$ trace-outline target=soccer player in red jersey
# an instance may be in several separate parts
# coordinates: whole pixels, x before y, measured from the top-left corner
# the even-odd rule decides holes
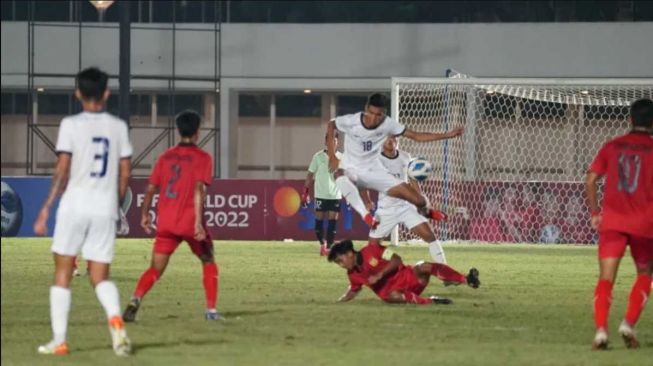
[[[625,316],[618,330],[628,348],[637,348],[639,344],[633,329],[642,311],[651,290],[653,262],[653,139],[652,135],[653,119],[653,101],[649,99],[640,99],[631,104],[630,113],[632,128],[629,133],[609,141],[601,148],[589,169],[586,181],[586,194],[591,213],[591,226],[599,231],[599,244],[598,248],[600,273],[594,296],[594,310],[596,333],[592,346],[595,350],[608,348],[607,328],[608,316],[612,298],[612,290],[619,264],[627,246],[629,246],[637,271],[637,277],[631,291]],[[606,176],[602,211],[599,207],[597,195],[597,183],[601,176]]]
[[[466,277],[445,264],[423,262],[413,266],[404,265],[401,258],[389,249],[376,243],[368,244],[359,251],[354,250],[352,240],[345,240],[333,245],[329,253],[328,260],[347,270],[350,284],[347,292],[339,298],[340,303],[352,300],[359,293],[363,286],[367,286],[380,298],[389,303],[438,304],[450,304],[451,300],[436,296],[431,296],[427,298],[420,296],[428,284],[430,276],[454,278],[460,283],[467,283],[470,287],[478,288],[480,284],[477,270],[473,267]]]
[[[149,211],[154,194],[161,189],[159,197],[155,239],[150,267],[141,275],[131,300],[123,314],[123,320],[133,322],[143,298],[162,275],[172,254],[182,241],[186,241],[195,255],[200,259],[203,267],[203,281],[206,299],[206,312],[205,316],[207,320],[219,320],[220,316],[216,309],[218,286],[218,267],[214,260],[212,240],[205,227],[203,216],[206,188],[212,182],[212,158],[196,145],[201,116],[191,111],[184,111],[176,117],[176,124],[182,141],[176,146],[169,149],[159,157],[150,178],[142,208],[141,225],[148,234],[153,231]]]

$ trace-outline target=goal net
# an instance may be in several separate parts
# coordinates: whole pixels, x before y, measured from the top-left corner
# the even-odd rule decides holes
[[[443,240],[527,243],[596,243],[597,236],[590,226],[584,196],[584,177],[591,160],[604,142],[629,130],[628,109],[631,102],[640,98],[653,98],[653,79],[484,79],[457,75],[457,78],[392,78],[392,113],[400,122],[417,131],[443,132],[461,125],[465,130],[463,136],[449,140],[421,144],[405,138],[400,139],[399,147],[415,157],[423,157],[433,163],[433,177],[420,185],[434,206],[449,212],[449,221],[435,224],[436,235]],[[416,238],[402,226],[398,241],[405,242]]]

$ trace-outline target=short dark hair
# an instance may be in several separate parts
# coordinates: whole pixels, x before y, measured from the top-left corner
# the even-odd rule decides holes
[[[99,101],[101,100],[107,88],[108,80],[108,74],[95,67],[90,67],[79,72],[76,77],[77,87],[80,92],[83,99]]]
[[[200,116],[197,112],[190,110],[185,110],[177,115],[176,120],[176,125],[179,132],[182,137],[191,137],[198,131],[201,120]]]
[[[633,127],[642,127],[649,128],[653,127],[653,102],[651,99],[643,98],[635,101],[631,104],[630,109],[630,114],[632,121]]]
[[[355,252],[353,246],[353,242],[348,239],[347,240],[343,240],[332,245],[329,251],[328,260],[330,262],[334,262],[338,256],[343,255],[349,252]]]
[[[367,104],[368,105],[381,108],[387,109],[389,104],[388,98],[383,94],[379,93],[374,93],[368,97]]]

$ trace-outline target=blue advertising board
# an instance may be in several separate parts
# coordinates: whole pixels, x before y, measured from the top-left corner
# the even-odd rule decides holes
[[[51,180],[51,177],[2,177],[1,203],[2,207],[2,237],[8,237],[15,236],[28,237],[35,236],[33,229],[33,224],[43,203],[47,196]],[[57,202],[50,212],[50,216],[48,222],[48,234],[52,235],[54,225]]]

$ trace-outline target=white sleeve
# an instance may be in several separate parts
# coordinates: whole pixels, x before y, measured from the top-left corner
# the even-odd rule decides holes
[[[132,146],[129,139],[129,134],[127,124],[123,121],[120,127],[120,151],[119,151],[121,159],[125,158],[129,158],[132,156],[133,152]]]
[[[394,136],[398,136],[403,135],[406,129],[406,127],[402,124],[398,122],[394,119],[387,116],[387,120],[385,122],[388,133]]]
[[[350,127],[349,119],[347,115],[343,116],[338,116],[334,119],[337,130],[344,133],[347,133],[351,126]]]
[[[57,141],[56,148],[56,153],[60,153],[63,152],[73,154],[73,141],[74,129],[71,125],[71,120],[67,119],[63,119],[61,123],[59,128]]]

